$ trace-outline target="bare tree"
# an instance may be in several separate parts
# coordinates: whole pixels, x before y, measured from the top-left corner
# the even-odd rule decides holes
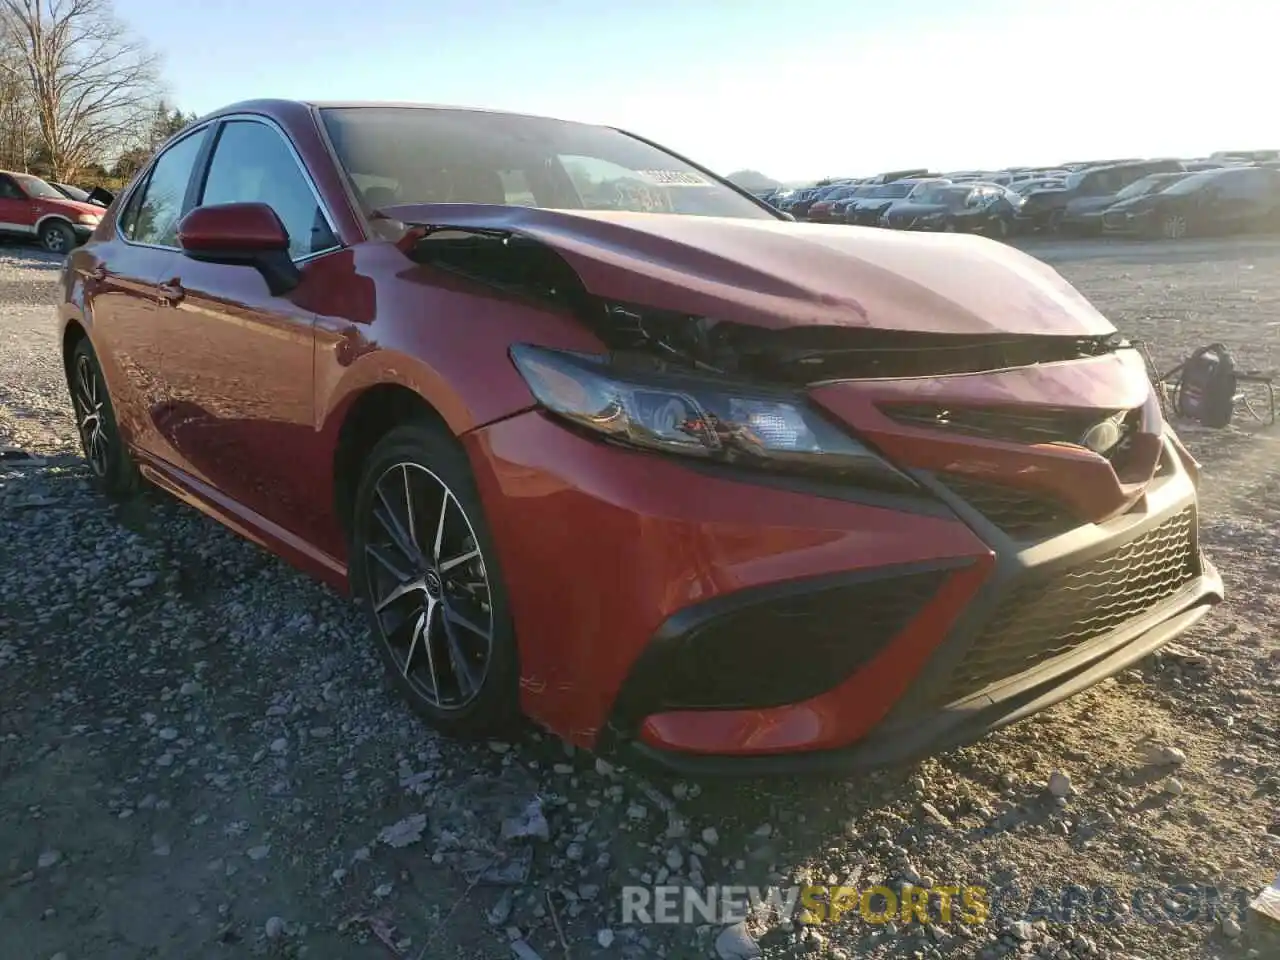
[[[158,59],[116,19],[111,0],[0,0],[0,47],[14,66],[6,75],[23,83],[52,179],[65,180],[90,163],[130,147],[146,134],[159,91]],[[6,58],[0,54],[0,70]]]
[[[21,63],[16,54],[16,50],[7,44],[0,44],[0,165],[7,169],[26,170],[34,144],[38,139],[35,129],[34,114],[28,92],[29,88],[20,69]]]

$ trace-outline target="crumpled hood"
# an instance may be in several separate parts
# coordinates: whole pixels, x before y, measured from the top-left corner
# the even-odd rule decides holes
[[[1113,325],[1051,267],[1009,246],[963,234],[916,234],[837,225],[681,215],[567,210],[476,204],[414,204],[384,208],[382,215],[411,225],[505,232],[536,240],[557,251],[576,272],[589,293],[608,300],[776,329],[803,325],[827,325],[924,333],[970,335],[999,333],[1082,336],[1114,333]]]

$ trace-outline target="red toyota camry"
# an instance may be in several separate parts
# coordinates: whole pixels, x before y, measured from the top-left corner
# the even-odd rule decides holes
[[[1165,423],[1140,357],[1084,298],[1041,261],[987,239],[796,223],[692,162],[620,129],[493,112],[422,106],[261,101],[237,104],[200,120],[163,147],[65,264],[59,313],[67,377],[87,460],[106,493],[128,497],[145,478],[360,601],[393,681],[428,720],[453,734],[487,735],[523,714],[580,746],[642,756],[688,772],[855,767],[896,761],[961,742],[1039,710],[1133,663],[1193,624],[1222,596],[1221,580],[1197,544],[1196,464]]]

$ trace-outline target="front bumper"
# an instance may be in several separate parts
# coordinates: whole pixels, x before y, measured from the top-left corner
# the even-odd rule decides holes
[[[986,541],[996,546],[997,565],[942,636],[926,644],[932,652],[887,715],[855,741],[814,750],[811,744],[834,725],[857,692],[858,674],[806,702],[746,711],[663,713],[636,723],[623,716],[616,724],[617,741],[640,761],[686,775],[834,772],[901,763],[968,742],[1048,707],[1128,667],[1191,627],[1224,595],[1220,575],[1198,548],[1195,487],[1172,442],[1166,440],[1161,469],[1142,502],[1129,513],[1103,524],[1090,524],[1032,544],[1015,544],[968,507],[957,506]],[[921,642],[910,634],[916,621],[885,647],[897,657]]]
[[[531,410],[463,437],[492,529],[520,644],[522,708],[536,721],[580,747],[616,751],[690,773],[844,769],[892,763],[969,740],[1035,712],[1133,663],[1195,622],[1223,594],[1220,578],[1198,552],[1193,465],[1170,436],[1164,437],[1158,473],[1132,508],[1104,522],[1049,529],[1026,525],[1058,522],[1027,502],[992,504],[925,469],[911,469],[933,497],[915,499],[713,469],[603,444]],[[1116,617],[1079,635],[1057,622],[1010,634],[1009,622],[1033,621],[1040,606],[1056,604],[1059,622],[1084,614],[1050,587],[1072,577],[1090,589],[1078,594]],[[1098,592],[1092,579],[1115,567],[1136,580]],[[1149,583],[1150,572],[1170,568],[1174,560],[1187,566],[1174,582]],[[1156,555],[1138,551],[1154,537]]]

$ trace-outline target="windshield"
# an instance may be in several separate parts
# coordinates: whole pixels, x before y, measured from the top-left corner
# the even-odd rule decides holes
[[[968,186],[960,186],[945,184],[924,186],[913,192],[911,198],[913,202],[928,205],[944,205],[950,207],[957,207],[962,205],[972,188]]]
[[[1023,195],[1036,190],[1061,189],[1065,187],[1065,180],[1058,178],[1040,179],[1028,181],[1015,185],[1012,189],[1017,193]]]
[[[868,195],[874,198],[899,198],[906,197],[915,184],[897,182],[878,186]]]
[[[82,202],[89,202],[89,193],[80,188],[66,184],[57,184],[56,188],[70,198]]]
[[[33,198],[65,199],[64,195],[39,177],[25,174],[12,174],[14,178],[28,195]]]
[[[398,203],[479,203],[573,209],[668,213],[773,220],[776,216],[720,181],[659,148],[611,128],[556,120],[477,111],[406,107],[343,107],[322,109],[322,118],[337,156],[370,211]]]
[[[1120,201],[1162,192],[1184,177],[1182,175],[1172,174],[1160,174],[1145,177],[1138,180],[1119,191],[1115,196],[1115,200]]]

